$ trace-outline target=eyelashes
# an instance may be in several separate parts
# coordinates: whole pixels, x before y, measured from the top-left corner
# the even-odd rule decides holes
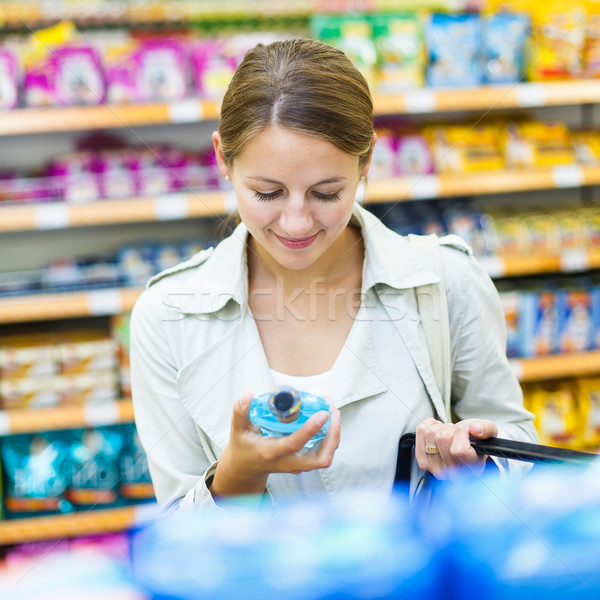
[[[256,197],[259,201],[265,202],[274,200],[278,198],[283,194],[283,190],[278,190],[271,193],[263,193],[256,191],[254,192]],[[336,202],[340,200],[339,192],[332,194],[324,194],[317,192],[313,192],[313,195],[319,200],[325,202]]]

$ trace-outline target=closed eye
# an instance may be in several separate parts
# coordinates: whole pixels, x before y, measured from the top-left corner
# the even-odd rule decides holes
[[[275,192],[267,193],[262,193],[255,190],[255,194],[258,200],[261,201],[268,201],[273,200],[277,198],[282,195],[283,191],[281,190],[276,190]]]
[[[336,201],[340,200],[339,192],[338,192],[331,194],[325,194],[314,191],[313,193],[315,197],[322,201],[329,202],[336,202]]]

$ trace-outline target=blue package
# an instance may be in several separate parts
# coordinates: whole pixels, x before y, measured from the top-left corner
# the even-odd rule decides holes
[[[193,513],[158,520],[155,525],[134,535],[132,549],[134,578],[155,600],[228,600],[234,598],[249,600],[304,600],[320,598],[354,600],[369,598],[444,598],[440,566],[437,562],[435,548],[416,531],[414,515],[409,514],[407,499],[355,491],[350,495],[338,494],[335,507],[324,497],[315,496],[303,500],[278,503],[273,509],[258,508],[238,502],[227,505],[225,511]]]
[[[584,352],[594,348],[594,333],[592,291],[586,284],[586,280],[579,280],[576,287],[560,290],[557,294],[557,324],[558,344],[557,351],[561,353],[576,352]]]
[[[497,600],[594,600],[600,597],[600,554],[597,549],[600,539],[600,460],[586,468],[562,466],[537,466],[525,477],[473,479],[461,485],[447,486],[439,490],[438,510],[449,512],[450,531],[445,546],[447,568],[453,577],[451,598],[462,598],[467,588],[469,597]]]
[[[429,65],[427,69],[427,84],[431,87],[456,87],[475,86],[481,84],[483,80],[483,64],[479,53],[482,45],[482,38],[481,21],[479,16],[471,14],[454,15],[434,13],[425,25],[425,36],[426,44],[429,55]]]
[[[519,338],[522,345],[520,355],[524,357],[531,357],[549,354],[556,352],[558,333],[558,323],[556,295],[554,291],[524,291],[521,296],[520,317],[520,333]]]
[[[119,252],[117,258],[120,269],[126,285],[140,287],[145,285],[147,281],[156,271],[154,263],[156,252],[156,245],[148,243],[143,245],[129,246],[123,247]]]
[[[511,83],[519,81],[523,76],[525,47],[530,31],[530,22],[528,16],[524,14],[499,13],[488,17],[483,21],[485,56],[484,70],[486,83]]]
[[[143,448],[134,424],[126,424],[121,429],[124,442],[119,461],[120,478],[119,483],[119,494],[123,500],[137,503],[145,501],[152,501],[155,497],[148,465],[146,454]]]
[[[99,427],[94,429],[80,430],[74,432],[75,440],[71,445],[65,467],[68,473],[68,485],[66,493],[67,499],[75,506],[79,508],[103,508],[120,504],[117,490],[120,476],[119,469],[119,457],[123,443],[123,437],[116,428]]]
[[[74,508],[65,496],[68,483],[66,464],[72,439],[72,432],[50,432],[33,435],[28,434],[10,436],[3,439],[0,448],[3,464],[5,483],[5,508],[7,516],[39,515],[66,512],[71,512]]]

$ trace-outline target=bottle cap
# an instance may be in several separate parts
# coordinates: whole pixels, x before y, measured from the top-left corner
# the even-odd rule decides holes
[[[271,411],[278,420],[284,422],[291,422],[295,420],[300,416],[301,402],[301,397],[298,391],[291,387],[287,386],[281,386],[273,391],[269,397],[268,404]]]

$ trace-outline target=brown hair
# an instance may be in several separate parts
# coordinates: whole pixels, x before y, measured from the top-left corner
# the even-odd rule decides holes
[[[267,45],[259,44],[247,54],[234,75],[222,102],[219,130],[222,150],[227,164],[231,166],[234,159],[253,136],[270,125],[277,125],[326,140],[345,152],[358,157],[360,168],[368,161],[373,145],[373,104],[368,85],[365,79],[343,52],[324,43],[309,39],[292,39]]]

